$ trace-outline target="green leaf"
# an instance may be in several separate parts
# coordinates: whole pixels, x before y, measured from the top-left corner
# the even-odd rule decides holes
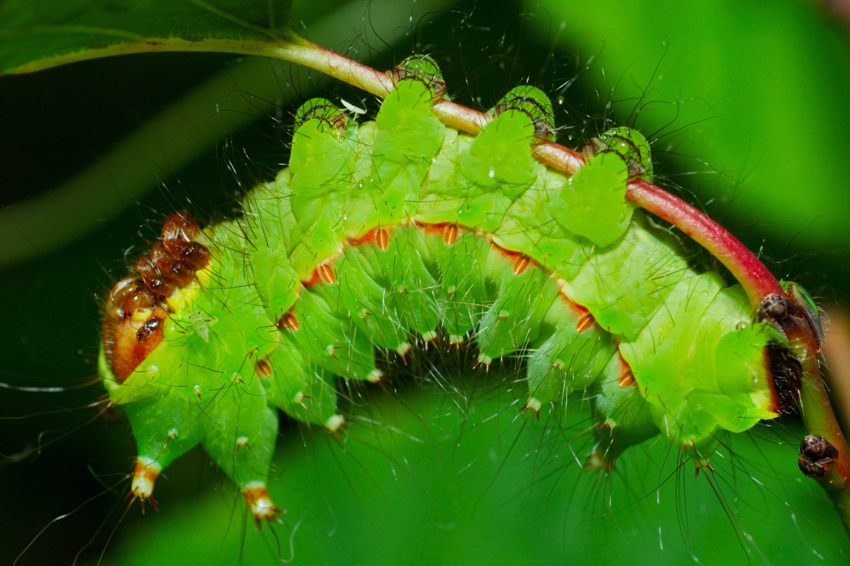
[[[199,51],[245,53],[258,53],[264,44],[279,43],[289,28],[292,0],[117,0],[94,2],[83,0],[7,0],[0,5],[0,75],[27,73],[77,61],[123,54],[160,51]]]

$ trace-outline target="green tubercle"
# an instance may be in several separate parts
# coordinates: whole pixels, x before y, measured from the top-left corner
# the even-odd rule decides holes
[[[511,110],[522,112],[528,116],[535,129],[535,135],[540,139],[554,141],[555,137],[554,129],[555,125],[553,107],[549,98],[539,88],[528,85],[521,85],[512,89],[498,102],[496,106],[487,112],[491,114],[499,114]]]
[[[417,54],[404,59],[391,73],[393,79],[397,86],[401,81],[416,81],[426,85],[431,94],[434,101],[441,99],[450,100],[447,95],[445,83],[438,65],[430,56],[422,54]]]
[[[591,139],[590,144],[584,148],[583,153],[587,161],[600,153],[614,153],[622,157],[628,166],[629,178],[640,178],[649,183],[653,182],[653,167],[650,146],[645,137],[637,129],[621,126],[607,130],[597,137]]]
[[[307,122],[313,120],[317,121],[317,127],[321,132],[332,131],[341,136],[345,128],[346,120],[345,115],[330,101],[324,98],[313,98],[300,106],[295,115],[294,133],[297,133],[302,126]]]

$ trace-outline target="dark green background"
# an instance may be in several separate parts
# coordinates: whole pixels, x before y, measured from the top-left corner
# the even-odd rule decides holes
[[[850,546],[818,488],[796,472],[795,453],[800,434],[792,422],[742,435],[717,463],[710,481],[679,464],[677,449],[660,440],[632,451],[612,480],[577,469],[592,443],[574,402],[566,419],[527,421],[517,415],[523,385],[492,375],[458,370],[463,364],[449,354],[438,371],[425,360],[409,369],[425,376],[424,382],[398,379],[398,392],[358,391],[349,434],[338,441],[318,430],[290,427],[278,448],[281,475],[271,481],[274,496],[291,511],[284,526],[254,534],[238,495],[199,452],[180,461],[156,487],[162,511],[140,516],[138,504],[130,509],[107,548],[104,563],[268,563],[276,553],[288,557],[291,528],[297,563],[490,563],[650,561],[682,564],[692,552],[702,563],[813,563],[844,563]],[[688,2],[528,3],[459,3],[455,10],[422,22],[398,21],[412,35],[391,47],[374,38],[357,41],[357,29],[369,29],[371,15],[333,31],[327,45],[385,69],[414,49],[431,52],[442,65],[451,94],[462,103],[487,108],[512,85],[528,81],[561,98],[562,142],[577,146],[612,120],[631,122],[653,137],[661,184],[704,207],[753,249],[762,249],[774,273],[800,281],[824,301],[846,301],[848,231],[843,227],[850,203],[846,188],[850,112],[842,95],[850,86],[846,28],[812,2]],[[293,107],[316,91],[374,108],[374,101],[326,79],[291,78],[287,66],[267,65],[268,81],[298,93],[294,101],[269,113],[270,100],[256,100],[256,122],[244,132],[224,132],[205,157],[163,182],[147,197],[78,242],[2,272],[2,381],[24,384],[80,383],[93,375],[97,344],[98,300],[125,268],[124,251],[153,239],[158,222],[177,206],[210,220],[229,212],[240,189],[269,176],[285,158]],[[83,408],[101,394],[97,385],[63,393],[0,392],[0,466],[0,560],[7,564],[50,519],[71,511],[108,487],[113,489],[46,530],[21,563],[66,563],[93,538],[86,559],[98,556],[127,505],[125,475],[132,467],[133,446],[127,425],[114,415]],[[29,76],[0,78],[3,121],[1,166],[3,198],[19,201],[56,184],[99,156],[186,90],[236,63],[229,56],[162,54],[82,63]],[[251,97],[235,82],[221,97]],[[40,441],[48,443],[40,454],[15,458]],[[174,131],[191,131],[192,123],[174,122]],[[316,27],[295,28],[309,37]]]

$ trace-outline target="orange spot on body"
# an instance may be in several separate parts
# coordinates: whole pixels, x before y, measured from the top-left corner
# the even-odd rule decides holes
[[[518,276],[524,272],[527,268],[530,263],[530,258],[525,255],[520,255],[514,263],[513,268],[514,275]]]
[[[276,324],[277,328],[280,330],[287,328],[292,331],[299,331],[299,324],[296,317],[291,310],[282,315],[278,320]]]
[[[389,236],[392,229],[376,228],[367,232],[362,236],[356,239],[349,239],[349,244],[352,246],[375,244],[380,249],[385,252],[388,248]]]
[[[260,377],[271,377],[272,373],[272,369],[270,365],[264,360],[259,360],[256,365],[256,374]]]
[[[509,250],[492,241],[490,245],[502,255],[509,259],[514,261],[514,272],[517,276],[527,269],[527,267],[537,263],[528,256],[520,252]]]
[[[327,284],[332,285],[335,281],[335,273],[331,264],[327,263],[323,263],[317,267],[317,271],[320,278]]]
[[[358,238],[354,239],[349,239],[350,245],[355,246],[369,244],[374,242],[376,235],[377,229],[374,229],[367,232],[362,236]]]
[[[389,234],[386,230],[382,229],[377,229],[375,236],[375,242],[379,249],[385,252],[388,248],[389,240]]]
[[[594,324],[594,320],[593,316],[588,311],[584,311],[586,312],[576,319],[576,330],[580,333],[590,329]]]
[[[623,388],[627,387],[635,383],[635,379],[632,371],[627,361],[618,353],[619,363],[620,361],[619,380],[619,386]]]
[[[451,246],[456,242],[458,235],[458,226],[455,224],[448,224],[445,228],[443,233],[444,241],[447,246]]]
[[[303,280],[302,283],[305,287],[311,287],[319,282],[321,278],[318,272],[318,269],[314,269],[310,276],[307,280]]]
[[[580,333],[592,328],[595,323],[595,319],[588,309],[572,301],[562,290],[560,294],[561,298],[567,305],[575,317],[576,321],[576,331]]]

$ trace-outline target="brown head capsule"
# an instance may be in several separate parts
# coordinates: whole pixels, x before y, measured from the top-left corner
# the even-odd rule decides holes
[[[162,229],[160,241],[153,246],[149,253],[137,259],[133,266],[138,276],[124,278],[114,286],[106,302],[102,333],[105,354],[118,381],[123,382],[164,339],[164,323],[170,312],[163,299],[172,295],[175,290],[190,285],[194,279],[196,271],[207,266],[211,258],[209,250],[202,244],[194,240],[202,235],[201,229],[195,221],[184,212],[177,212],[166,219]]]
[[[207,266],[211,258],[208,248],[196,240],[203,234],[196,221],[183,212],[172,214],[165,222],[161,234],[161,245],[172,257],[186,264],[185,268],[189,271],[196,271]]]
[[[130,375],[164,339],[164,322],[168,314],[163,308],[159,307],[138,309],[129,315],[118,317],[107,314],[104,319],[103,328],[104,349],[114,375],[120,384]]]

